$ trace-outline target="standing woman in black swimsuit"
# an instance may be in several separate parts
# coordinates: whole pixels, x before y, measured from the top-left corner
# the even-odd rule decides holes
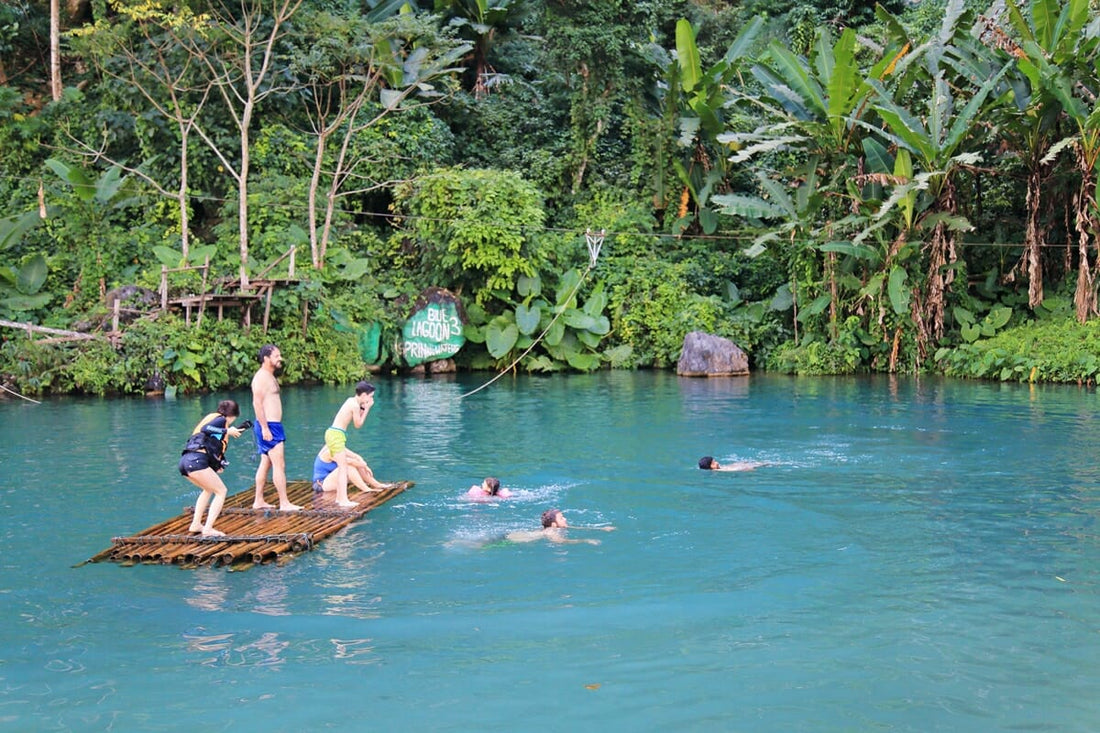
[[[214,529],[213,525],[221,510],[227,493],[227,489],[219,474],[226,465],[225,454],[229,437],[240,437],[242,428],[232,427],[232,423],[240,413],[238,404],[232,400],[223,400],[219,404],[216,412],[205,416],[196,426],[186,444],[179,463],[179,472],[202,490],[197,500],[189,533],[201,532],[203,537],[224,536],[224,532]],[[209,503],[210,509],[204,526],[201,519]]]

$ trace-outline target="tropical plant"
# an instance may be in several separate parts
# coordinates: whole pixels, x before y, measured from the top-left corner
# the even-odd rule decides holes
[[[764,18],[756,17],[744,27],[720,61],[704,71],[696,41],[696,31],[687,19],[679,19],[676,28],[676,55],[674,60],[665,60],[663,89],[662,117],[669,121],[675,118],[678,134],[675,139],[679,155],[672,156],[671,163],[682,185],[676,230],[682,232],[691,227],[706,234],[714,234],[718,226],[718,216],[709,205],[712,193],[726,189],[729,165],[719,138],[728,125],[725,110],[728,100],[726,89],[734,81],[764,25]],[[658,162],[657,200],[664,201],[663,165]],[[650,49],[660,63],[666,55],[655,43]],[[659,143],[657,149],[659,156],[666,155],[666,146]]]
[[[126,273],[136,268],[134,261],[137,232],[133,227],[125,229],[126,216],[141,203],[140,190],[133,186],[131,177],[123,175],[120,168],[113,166],[102,172],[90,171],[56,158],[46,160],[46,166],[65,184],[64,193],[57,194],[54,215],[44,220],[44,225],[62,246],[56,256],[56,265],[73,269],[73,301],[82,293],[85,299],[95,301],[103,297],[108,286],[126,277]],[[88,232],[94,232],[99,243],[117,243],[121,246],[88,246]],[[131,246],[129,250],[121,245],[123,232]],[[84,287],[89,283],[96,285],[94,289]]]
[[[508,365],[520,357],[518,365],[530,371],[549,372],[567,367],[580,371],[591,371],[599,367],[604,360],[622,359],[623,350],[603,353],[598,349],[610,330],[610,323],[605,313],[607,299],[602,282],[592,288],[582,304],[577,294],[582,283],[582,272],[570,269],[560,277],[552,294],[544,292],[542,277],[519,277],[514,291],[516,298],[489,304],[493,312],[474,303],[466,309],[469,322],[463,329],[467,339],[474,344],[482,344],[497,367]]]
[[[746,254],[755,257],[771,246],[782,248],[779,260],[788,268],[796,319],[801,298],[798,272],[808,273],[809,309],[802,312],[803,319],[828,309],[830,329],[835,339],[840,304],[836,302],[836,258],[847,253],[834,249],[819,257],[821,244],[838,239],[837,224],[848,212],[841,206],[850,182],[862,166],[858,158],[862,151],[860,123],[866,113],[872,75],[885,76],[891,69],[881,60],[868,76],[860,69],[855,32],[848,28],[835,41],[827,30],[819,33],[814,44],[812,59],[804,59],[775,41],[751,71],[759,83],[759,91],[742,90],[736,98],[739,104],[765,112],[766,121],[750,132],[722,132],[717,140],[735,148],[731,163],[754,163],[759,194],[726,194],[712,198],[720,212],[755,222],[768,221],[774,224],[754,239]],[[777,163],[785,169],[772,172]]]

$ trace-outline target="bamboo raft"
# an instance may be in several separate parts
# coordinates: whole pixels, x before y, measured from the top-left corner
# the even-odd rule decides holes
[[[320,542],[412,486],[413,482],[399,482],[377,492],[360,492],[349,486],[349,499],[359,502],[358,506],[346,509],[335,504],[335,492],[325,493],[314,492],[309,481],[288,481],[287,490],[290,501],[304,507],[298,512],[281,512],[276,509],[253,509],[254,487],[227,497],[215,527],[227,534],[223,537],[206,537],[188,532],[194,510],[190,506],[180,515],[148,528],[134,536],[112,537],[112,545],[85,562],[113,561],[129,565],[138,563],[161,564],[176,564],[181,566],[253,564],[267,563],[292,554],[311,550]]]

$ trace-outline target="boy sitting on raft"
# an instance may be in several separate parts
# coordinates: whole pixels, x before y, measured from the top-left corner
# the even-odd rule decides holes
[[[391,488],[392,484],[380,482],[375,478],[372,470],[360,455],[350,450],[345,448],[344,452],[347,457],[347,480],[362,492],[377,492],[387,488]],[[312,486],[314,491],[329,493],[337,490],[336,484],[338,463],[334,461],[327,445],[324,445],[315,457]]]

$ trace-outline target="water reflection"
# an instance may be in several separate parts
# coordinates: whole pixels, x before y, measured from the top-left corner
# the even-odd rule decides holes
[[[284,664],[283,652],[290,646],[290,642],[281,638],[279,634],[272,632],[262,634],[256,641],[244,645],[239,649],[242,665],[271,666],[278,666]]]
[[[331,540],[323,551],[324,555],[321,567],[322,577],[318,589],[321,594],[322,613],[359,619],[379,617],[381,598],[370,592],[374,579],[374,565],[381,556],[384,548],[379,541],[371,539],[365,531],[345,533]]]
[[[247,641],[240,638],[243,634],[224,633],[220,634],[205,634],[201,628],[185,635],[187,651],[203,656],[197,663],[203,666],[266,667],[281,667],[286,661],[284,654],[291,643],[276,632],[263,632],[255,640]]]
[[[374,640],[367,638],[362,639],[330,639],[333,649],[333,658],[353,664],[377,664],[382,660],[376,649]]]
[[[223,572],[211,569],[198,569],[193,572],[194,582],[191,595],[185,597],[185,601],[194,608],[206,611],[218,611],[225,610],[229,592],[228,588],[227,575]]]
[[[251,607],[256,613],[272,616],[282,616],[289,615],[290,611],[287,605],[289,592],[285,573],[275,572],[258,572],[259,577],[252,592],[244,597],[244,604]]]
[[[452,378],[388,382],[387,387],[393,386],[391,402],[397,415],[395,419],[387,422],[384,429],[391,433],[391,438],[396,436],[404,457],[413,465],[425,467],[438,466],[454,456],[454,442],[463,438],[462,424],[463,416],[461,400],[462,386]]]

